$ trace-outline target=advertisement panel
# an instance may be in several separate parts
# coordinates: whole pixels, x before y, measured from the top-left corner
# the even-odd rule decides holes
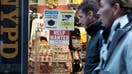
[[[69,73],[72,69],[71,70],[72,66],[72,62],[71,64],[72,60],[70,54],[70,52],[67,46],[63,45],[40,45],[39,50],[36,51],[36,49],[34,53],[31,53],[35,56],[33,57],[28,58],[33,60],[32,61],[34,62],[30,63],[31,64],[28,70],[29,70],[29,74],[37,73],[38,74],[68,74],[68,71]],[[39,53],[36,53],[37,52]]]
[[[27,0],[0,0],[0,74],[27,74],[27,49],[28,31],[27,27],[28,19],[28,15],[27,13],[28,9],[28,4]]]
[[[49,44],[58,45],[58,44],[65,45],[69,45],[69,31],[63,30],[50,30],[49,43]]]
[[[58,14],[59,16],[59,11],[57,10],[45,10],[43,14],[44,14],[44,26],[46,27],[43,27],[50,30],[53,29],[51,30],[58,29],[59,24],[58,26],[59,22],[58,18],[59,20]]]
[[[45,27],[44,28],[51,30],[74,30],[74,14],[75,14],[73,10],[46,10],[43,12],[44,16],[44,25]]]
[[[60,21],[59,23],[60,29],[67,30],[74,30],[74,14],[75,14],[73,10],[61,10],[60,13],[59,17]]]

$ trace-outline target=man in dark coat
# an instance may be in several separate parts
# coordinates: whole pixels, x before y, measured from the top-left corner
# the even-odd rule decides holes
[[[79,23],[81,23],[85,28],[87,32],[87,34],[92,38],[87,42],[86,49],[86,54],[87,52],[86,57],[85,66],[84,70],[84,74],[92,74],[92,72],[97,65],[98,65],[99,61],[99,55],[101,44],[100,46],[101,42],[101,36],[100,32],[102,27],[101,28],[101,23],[98,18],[98,15],[95,13],[97,12],[99,7],[98,6],[97,2],[93,0],[88,0],[84,2],[79,5],[78,10]]]

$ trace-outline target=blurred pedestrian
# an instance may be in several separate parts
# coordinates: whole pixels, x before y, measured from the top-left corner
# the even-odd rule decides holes
[[[91,38],[87,43],[86,48],[86,57],[84,70],[84,74],[91,74],[95,67],[98,65],[99,61],[100,43],[101,45],[100,41],[101,41],[100,31],[102,27],[101,26],[101,22],[97,19],[100,17],[96,14],[97,12],[99,7],[96,1],[94,0],[88,0],[86,1],[85,1],[78,6],[78,11],[79,23],[80,23],[84,26],[86,30],[88,35],[92,37]]]
[[[132,74],[132,37],[131,39],[132,35],[132,0],[99,0],[100,8],[98,12],[102,21],[103,25],[105,28],[104,32],[102,33],[104,38],[103,45],[101,48],[100,55],[100,62],[98,66],[95,70],[97,72],[98,70],[99,74]]]

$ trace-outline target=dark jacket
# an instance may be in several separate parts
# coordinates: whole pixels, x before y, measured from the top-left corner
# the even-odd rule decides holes
[[[85,63],[84,74],[92,74],[92,71],[95,69],[99,62],[99,56],[101,44],[100,46],[101,42],[102,44],[101,40],[102,42],[102,37],[100,33],[101,28],[102,30],[101,22],[99,22],[98,20],[94,22],[95,23],[89,24],[89,25],[87,29],[86,28],[87,34],[91,36],[91,39],[87,42],[86,49],[87,54],[86,55],[86,59]]]

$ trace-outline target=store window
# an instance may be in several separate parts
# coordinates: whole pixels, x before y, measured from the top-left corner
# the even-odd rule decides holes
[[[76,14],[76,9],[75,5],[73,10],[71,5],[69,8],[69,4],[71,4],[71,1],[69,0],[65,0],[64,2],[59,0],[32,0],[30,1],[29,2],[29,39],[28,58],[28,74],[37,74],[35,73],[44,74],[63,74],[80,73],[78,72],[83,73],[83,64],[84,64],[83,60],[85,56],[85,50],[86,40],[87,38],[86,33],[84,29],[78,22],[78,20],[75,14]],[[82,39],[82,36],[86,38]],[[77,2],[78,4],[81,2]]]

